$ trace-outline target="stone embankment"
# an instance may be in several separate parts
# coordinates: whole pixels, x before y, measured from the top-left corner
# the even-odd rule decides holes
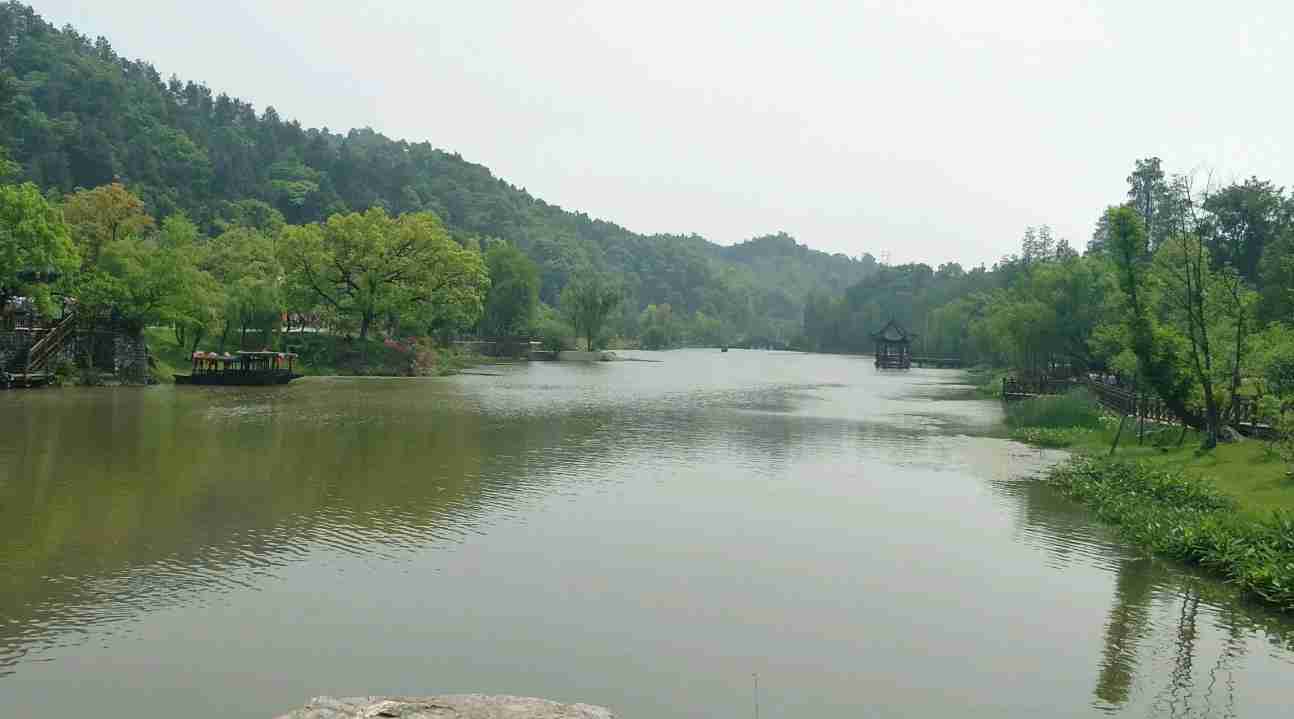
[[[103,330],[91,334],[87,332],[76,332],[50,357],[47,369],[63,364],[75,364],[80,358],[92,357],[95,369],[113,374],[122,382],[143,383],[149,379],[149,351],[145,340],[141,335],[115,331]],[[45,333],[40,330],[0,331],[0,371],[22,372],[28,351]]]
[[[304,707],[282,716],[277,719],[374,719],[391,717],[401,719],[616,719],[608,709],[585,704],[563,704],[543,699],[496,695],[467,694],[418,697],[368,697],[342,698],[320,697],[312,700]]]

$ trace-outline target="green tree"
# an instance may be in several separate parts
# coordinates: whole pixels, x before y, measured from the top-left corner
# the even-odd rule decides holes
[[[1216,389],[1218,345],[1214,320],[1223,309],[1220,288],[1210,269],[1211,259],[1207,248],[1197,235],[1186,233],[1178,233],[1170,237],[1160,248],[1155,258],[1158,279],[1163,291],[1163,314],[1183,329],[1189,351],[1189,367],[1203,394],[1204,404],[1204,450],[1215,447],[1220,437],[1222,414]]]
[[[14,180],[20,176],[22,168],[19,164],[11,160],[8,151],[5,147],[0,146],[0,183],[6,183]]]
[[[621,293],[618,287],[612,285],[602,277],[594,275],[577,279],[567,286],[561,294],[561,309],[573,327],[577,335],[586,339],[586,349],[592,352],[596,340],[600,338],[603,327],[608,317],[621,301]]]
[[[86,268],[95,267],[105,246],[122,239],[139,235],[154,225],[153,218],[146,213],[144,203],[119,182],[92,189],[77,191],[65,200],[63,211]]]
[[[487,251],[484,259],[489,272],[490,288],[486,297],[481,325],[485,333],[496,336],[523,335],[529,333],[534,323],[539,300],[539,268],[522,252],[512,244],[504,242],[494,242]]]
[[[0,185],[0,312],[17,296],[29,296],[34,298],[44,312],[51,311],[50,282],[73,273],[78,264],[78,257],[67,227],[60,212],[46,201],[34,184]]]
[[[103,248],[99,266],[93,273],[100,275],[96,302],[111,312],[117,324],[137,333],[152,323],[190,322],[195,319],[188,315],[194,305],[187,295],[196,289],[195,283],[206,283],[210,278],[202,278],[190,255],[180,248],[160,246],[156,237],[146,239],[130,236],[108,244]]]
[[[640,344],[644,349],[653,350],[665,349],[676,346],[678,341],[676,329],[671,304],[665,303],[660,305],[650,305],[642,311],[639,323],[641,329]]]
[[[219,296],[211,298],[221,300],[219,319],[221,327],[220,348],[223,352],[232,331],[239,331],[238,348],[246,348],[247,333],[253,329],[261,334],[263,346],[269,344],[269,335],[277,325],[283,310],[282,267],[276,254],[273,240],[262,232],[246,227],[235,227],[212,240],[201,260],[201,267],[213,277],[221,288]]]
[[[1180,371],[1180,343],[1177,338],[1159,326],[1155,319],[1149,279],[1152,258],[1141,218],[1131,207],[1112,208],[1107,212],[1108,240],[1107,249],[1115,267],[1117,282],[1122,294],[1123,320],[1132,354],[1136,357],[1138,374],[1179,417],[1198,420],[1198,414],[1187,406],[1191,385],[1188,377]]]
[[[360,338],[365,340],[374,321],[377,317],[416,315],[430,326],[437,323],[472,324],[479,318],[490,281],[480,254],[455,243],[433,213],[413,213],[394,218],[378,207],[365,212],[333,215],[325,224],[289,228],[285,238],[285,256],[289,258],[289,271],[299,273],[302,284],[312,289],[321,302],[342,315],[356,319]]]
[[[1294,227],[1284,227],[1276,238],[1265,246],[1259,268],[1259,279],[1256,286],[1260,296],[1258,311],[1260,320],[1267,322],[1286,320],[1294,315]],[[1291,213],[1294,213],[1294,200],[1290,200]]]
[[[1282,190],[1269,182],[1253,177],[1241,183],[1234,183],[1206,196],[1202,204],[1203,212],[1199,229],[1216,267],[1232,266],[1246,282],[1258,280],[1260,262],[1266,247],[1290,230],[1291,218]]]

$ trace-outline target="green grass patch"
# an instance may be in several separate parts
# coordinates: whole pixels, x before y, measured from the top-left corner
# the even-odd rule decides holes
[[[1177,469],[1165,469],[1146,461],[1111,460],[1080,457],[1053,470],[1047,480],[1070,497],[1092,508],[1101,519],[1116,527],[1125,538],[1159,555],[1204,567],[1237,585],[1243,590],[1286,611],[1294,611],[1294,512],[1280,508],[1258,517],[1244,510],[1236,498],[1213,482]]]

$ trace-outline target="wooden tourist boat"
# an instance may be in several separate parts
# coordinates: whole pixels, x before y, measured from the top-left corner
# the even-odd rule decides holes
[[[193,368],[191,375],[175,375],[176,384],[192,385],[241,386],[274,385],[285,384],[302,376],[293,372],[296,354],[266,351],[253,352],[241,351],[235,354],[196,352],[192,355]]]

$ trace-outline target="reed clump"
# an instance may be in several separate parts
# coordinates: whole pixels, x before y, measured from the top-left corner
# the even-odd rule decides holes
[[[1098,403],[1086,389],[1079,388],[1062,395],[1040,396],[1008,404],[1006,408],[1006,423],[1013,428],[1026,427],[1060,429],[1078,428],[1085,429],[1098,429],[1101,425],[1102,410]]]
[[[1289,612],[1294,612],[1294,512],[1275,510],[1264,519],[1240,514],[1236,501],[1203,479],[1189,478],[1178,472],[1159,470],[1139,462],[1078,457],[1052,470],[1047,480],[1068,496],[1092,508],[1100,519],[1116,527],[1124,537],[1156,554],[1200,566],[1218,574],[1250,594]]]

